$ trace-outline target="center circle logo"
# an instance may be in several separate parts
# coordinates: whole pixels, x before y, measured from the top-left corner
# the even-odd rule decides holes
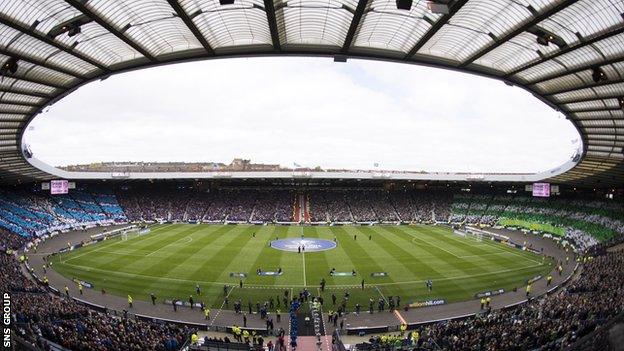
[[[294,252],[298,252],[300,249],[304,252],[313,252],[324,251],[332,249],[336,247],[336,243],[334,241],[322,239],[304,238],[289,238],[285,239],[281,239],[272,241],[270,246],[273,248],[284,251]]]

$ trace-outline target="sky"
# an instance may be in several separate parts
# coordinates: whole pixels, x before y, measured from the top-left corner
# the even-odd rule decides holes
[[[119,74],[84,86],[55,104],[34,119],[27,130],[25,138],[36,158],[55,166],[113,161],[156,161],[221,162],[229,164],[233,158],[246,158],[255,163],[278,163],[289,168],[296,164],[311,167],[358,169],[378,169],[416,171],[493,172],[539,172],[554,168],[569,160],[580,145],[578,133],[568,120],[521,88],[508,86],[499,81],[446,70],[402,64],[356,60],[338,64],[327,58],[243,58],[176,64]]]

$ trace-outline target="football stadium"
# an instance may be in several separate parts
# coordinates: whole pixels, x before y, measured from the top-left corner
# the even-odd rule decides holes
[[[75,0],[0,0],[0,287],[3,298],[2,347],[8,350],[310,351],[417,350],[623,350],[624,339],[624,1],[618,0]],[[468,145],[453,146],[459,169],[438,171],[442,155],[419,168],[391,166],[395,151],[405,161],[427,152],[401,144],[403,128],[408,139],[415,139],[418,127],[401,127],[380,146],[367,132],[365,110],[378,94],[358,99],[348,95],[336,98],[361,107],[351,116],[334,100],[314,101],[311,108],[299,99],[280,99],[276,86],[282,78],[258,83],[272,115],[302,112],[306,117],[340,110],[326,119],[289,132],[299,144],[318,146],[319,166],[286,165],[280,153],[302,153],[286,141],[266,159],[250,161],[238,136],[191,124],[180,144],[204,138],[241,153],[226,160],[206,148],[204,161],[189,160],[190,146],[174,155],[181,161],[125,161],[142,150],[138,148],[87,162],[73,161],[95,149],[111,134],[111,140],[140,139],[142,127],[161,139],[144,149],[171,148],[159,131],[183,124],[187,94],[171,78],[164,97],[139,99],[155,120],[144,122],[123,97],[128,90],[151,90],[150,83],[127,83],[113,97],[80,95],[98,82],[160,69],[173,75],[178,66],[206,67],[236,60],[238,67],[263,69],[262,60],[324,60],[356,77],[357,82],[380,89],[393,84],[388,72],[383,80],[372,79],[358,62],[389,64],[400,74],[415,67],[498,83],[495,90],[520,90],[530,101],[555,114],[579,138],[555,142],[572,155],[547,170],[525,171],[483,170],[471,164]],[[471,95],[490,91],[475,84],[465,98],[457,94],[450,79],[438,90],[427,84],[438,79],[408,83],[445,115],[445,106],[461,100],[457,114],[469,116],[481,104]],[[64,103],[72,105],[86,125],[111,126],[113,133],[102,129],[96,140],[59,124],[40,146],[29,143],[44,121],[54,126]],[[331,132],[340,118],[379,152],[370,154],[370,166],[331,164],[338,153],[362,146]],[[499,140],[495,148],[507,143],[540,144],[562,133],[541,122],[516,131],[520,140]],[[239,131],[258,150],[286,129],[256,106],[247,106],[270,134],[255,138]],[[239,111],[247,99],[227,94],[201,97],[196,101],[214,115],[218,106]],[[296,71],[312,71],[307,79],[286,87],[298,95],[325,88],[309,77],[319,75],[318,66],[292,61]],[[239,70],[210,73],[221,78],[203,82],[225,92],[226,80],[242,86]],[[511,106],[503,97],[495,114],[515,116],[534,111],[524,100]],[[79,147],[49,162],[45,157],[56,142],[75,140]],[[120,117],[139,126],[126,134],[104,105],[121,108]],[[456,138],[486,145],[486,141],[457,125]],[[502,157],[515,170],[535,156]],[[392,124],[393,109],[386,108],[374,118]],[[334,77],[324,85],[357,90]],[[159,99],[173,106],[163,110],[153,102]],[[560,147],[540,151],[547,156]],[[437,137],[444,140],[453,126]],[[203,90],[191,83],[187,90]]]

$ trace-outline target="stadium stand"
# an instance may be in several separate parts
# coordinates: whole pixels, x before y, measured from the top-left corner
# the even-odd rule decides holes
[[[357,349],[362,350],[372,349],[380,350],[395,346],[395,341],[399,339],[400,345],[426,350],[436,349],[449,350],[527,350],[531,349],[550,350],[568,349],[585,336],[589,335],[600,325],[613,318],[618,317],[624,312],[621,302],[624,297],[624,280],[621,273],[624,268],[624,252],[611,253],[595,251],[595,256],[588,256],[588,261],[576,280],[560,291],[522,305],[504,310],[486,313],[475,317],[454,321],[445,321],[418,327],[419,338],[414,343],[409,337],[371,338],[368,343],[359,344]],[[588,350],[598,350],[603,348],[589,347]]]
[[[0,193],[0,226],[25,237],[45,234],[54,231],[61,231],[107,223],[126,221],[123,209],[118,205],[116,200],[111,194],[101,193],[92,194],[81,191],[74,191],[71,195],[53,196],[44,193],[25,190],[12,192],[5,191]]]
[[[415,342],[407,338],[372,338],[369,343],[356,345],[358,349],[386,349],[390,340],[418,350],[441,349],[567,349],[582,341],[585,346],[588,338],[605,337],[598,328],[616,318],[622,318],[624,294],[624,255],[623,251],[607,252],[607,248],[622,243],[622,208],[620,203],[578,197],[544,200],[518,196],[499,195],[494,193],[449,195],[449,191],[391,191],[380,189],[319,189],[307,189],[304,194],[311,207],[312,221],[377,222],[396,221],[434,221],[496,225],[507,219],[546,224],[563,230],[564,236],[587,251],[582,258],[583,268],[568,285],[550,294],[521,305],[497,311],[488,311],[475,317],[416,326],[420,336]],[[249,221],[290,221],[298,193],[288,189],[227,188],[204,191],[186,188],[170,189],[132,188],[125,187],[114,190],[98,188],[77,190],[70,195],[52,197],[37,191],[23,189],[0,193],[0,248],[7,253],[1,256],[2,290],[11,292],[16,307],[13,311],[17,337],[44,350],[53,343],[69,349],[102,350],[176,350],[186,342],[191,331],[188,327],[165,323],[156,323],[91,309],[69,298],[54,296],[43,286],[25,275],[13,250],[22,247],[29,239],[54,230],[66,230],[90,223],[106,224],[130,220]]]
[[[475,224],[493,226],[498,225],[535,230],[567,238],[583,248],[590,247],[624,232],[624,209],[621,203],[606,200],[566,198],[537,199],[529,197],[492,194],[457,194],[453,196],[441,191],[390,191],[379,189],[332,189],[320,188],[306,191],[305,195],[310,211],[310,221],[318,223],[336,222],[345,223],[358,222],[362,223],[405,222]],[[35,191],[0,192],[0,226],[23,236],[40,235],[47,232],[115,222],[160,220],[165,221],[246,222],[293,222],[297,194],[289,189],[225,188],[205,192],[190,188],[162,189],[157,190],[140,187],[135,189],[119,188],[114,195],[110,189],[84,190],[73,191],[70,195],[52,196]]]
[[[451,222],[457,222],[494,225],[498,223],[530,229],[537,229],[554,235],[565,236],[584,248],[595,245],[599,241],[607,240],[619,234],[624,233],[624,221],[622,204],[611,201],[583,201],[576,199],[543,199],[520,196],[509,196],[457,195],[453,200]]]
[[[621,198],[624,175],[623,81],[622,1],[604,0],[555,1],[477,0],[282,2],[255,2],[249,7],[230,1],[58,1],[0,1],[2,32],[0,182],[8,188],[0,190],[0,245],[6,253],[0,259],[0,287],[15,297],[11,320],[17,322],[16,334],[45,351],[53,343],[75,350],[180,350],[190,330],[170,324],[137,321],[88,309],[72,300],[49,295],[47,290],[28,278],[12,251],[29,240],[48,233],[128,221],[174,220],[215,222],[301,220],[298,209],[312,222],[437,222],[456,225],[505,226],[551,235],[558,240],[569,240],[586,253],[579,272],[569,284],[547,296],[510,308],[459,320],[438,322],[418,327],[419,334],[410,345],[406,337],[372,339],[370,343],[358,345],[358,349],[477,350],[620,350],[624,344],[613,340],[611,331],[623,326],[623,260],[621,251],[624,216],[622,202],[603,199],[607,188]],[[94,179],[93,174],[61,177],[59,172],[39,161],[24,137],[34,118],[80,87],[124,72],[192,60],[262,56],[332,56],[337,63],[359,58],[430,66],[488,77],[526,91],[563,115],[577,129],[580,148],[571,157],[569,167],[550,169],[546,181],[568,187],[567,194],[545,200],[507,194],[495,181],[511,177],[522,183],[533,174],[506,174],[412,173],[417,184],[437,190],[309,189],[306,184],[327,184],[337,173],[352,172],[391,184],[407,174],[397,171],[293,169],[236,159],[229,163],[117,162],[70,166],[65,169],[88,172],[100,171],[99,180],[113,180],[109,184],[131,177],[130,172],[228,172],[205,177],[220,183],[236,177],[247,171],[277,171],[291,182],[305,184],[296,194],[307,201],[303,210],[289,188],[282,194],[251,193],[249,189],[199,189],[142,185],[129,181],[118,189],[78,189],[65,196],[54,197],[22,187],[55,179]],[[466,186],[476,184],[493,189],[463,193],[446,183],[456,178]],[[583,196],[571,192],[574,186],[589,190]],[[336,350],[346,350],[336,342]]]
[[[50,350],[53,344],[72,350],[178,350],[186,341],[190,332],[189,328],[166,323],[153,323],[93,310],[69,298],[54,296],[43,286],[35,282],[22,273],[22,269],[12,251],[18,249],[26,243],[26,238],[0,229],[0,246],[6,253],[0,255],[0,290],[10,292],[13,306],[12,313],[16,335],[29,344],[42,350]]]

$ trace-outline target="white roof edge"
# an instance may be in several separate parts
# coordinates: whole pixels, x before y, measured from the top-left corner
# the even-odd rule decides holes
[[[431,173],[409,172],[396,173],[380,171],[355,171],[335,172],[275,171],[263,172],[259,171],[251,172],[125,172],[80,172],[66,171],[49,165],[38,159],[31,157],[26,160],[33,166],[57,178],[75,180],[116,180],[181,179],[261,179],[265,178],[274,179],[366,179],[389,180],[416,180],[449,181],[494,182],[535,182],[550,178],[566,172],[576,166],[579,158],[573,158],[559,167],[543,172],[531,174],[498,174],[476,173],[432,172]]]

